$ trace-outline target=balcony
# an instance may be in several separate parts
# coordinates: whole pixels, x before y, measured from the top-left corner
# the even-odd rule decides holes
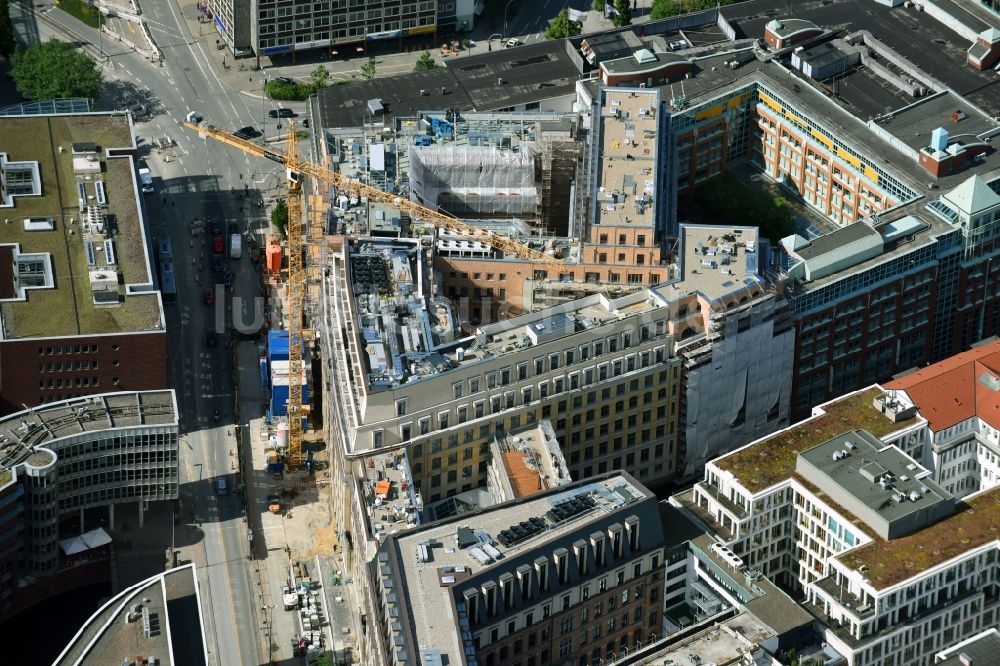
[[[739,520],[743,520],[747,517],[748,513],[745,507],[735,503],[721,492],[716,486],[701,482],[697,484],[697,488],[718,501],[720,505],[732,514]]]
[[[875,606],[872,602],[865,603],[855,595],[846,587],[838,583],[833,576],[826,576],[812,583],[832,601],[839,604],[845,609],[861,621],[871,618],[875,615]]]

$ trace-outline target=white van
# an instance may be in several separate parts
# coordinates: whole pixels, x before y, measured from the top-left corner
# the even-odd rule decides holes
[[[150,171],[148,168],[139,168],[139,176],[141,188],[144,194],[149,194],[154,192],[154,188]]]

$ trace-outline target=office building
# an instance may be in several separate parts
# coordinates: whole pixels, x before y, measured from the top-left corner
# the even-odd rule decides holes
[[[935,653],[996,623],[1000,605],[997,562],[1000,492],[995,488],[966,496],[962,501],[933,480],[934,473],[919,461],[927,458],[928,422],[904,393],[875,386],[814,408],[814,416],[707,464],[702,482],[671,500],[698,518],[742,563],[796,594],[821,624],[822,640],[850,664],[930,664]]]
[[[54,662],[53,666],[85,666],[89,664],[134,664],[140,661],[166,666],[207,666],[209,660],[200,590],[194,564],[187,564],[153,576],[126,589],[102,605],[81,627]]]
[[[620,472],[598,476],[481,511],[426,525],[386,539],[370,564],[370,584],[376,610],[372,632],[378,634],[379,663],[475,663],[493,666],[503,664],[584,663],[613,658],[662,634],[662,602],[664,539],[655,496],[628,474]]]
[[[114,390],[157,390],[167,386],[167,347],[162,301],[154,272],[136,169],[137,146],[128,113],[87,113],[43,116],[3,116],[0,121],[0,171],[3,185],[1,207],[8,223],[0,230],[0,414],[35,405]]]
[[[115,526],[115,505],[133,503],[138,506],[140,528],[146,503],[178,498],[178,414],[174,391],[156,391],[108,393],[49,403],[4,417],[0,422],[0,522],[5,528],[0,538],[0,614],[12,613],[40,599],[31,584],[50,578],[42,593],[51,594],[75,585],[89,584],[107,571],[78,580],[72,566],[76,564],[68,551],[59,541],[86,533],[95,525]]]
[[[471,0],[408,2],[397,0],[370,2],[338,0],[278,2],[274,0],[208,0],[206,14],[227,47],[237,56],[269,56],[319,48],[332,55],[355,56],[357,51],[364,53],[368,44],[375,42],[388,42],[400,45],[409,37],[420,36],[436,43],[438,34],[449,35],[473,30],[476,14],[476,3]]]

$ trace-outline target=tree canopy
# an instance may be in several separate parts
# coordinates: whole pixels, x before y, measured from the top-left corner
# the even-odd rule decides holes
[[[287,205],[284,199],[280,199],[273,207],[271,213],[271,222],[279,231],[282,236],[286,236],[286,231],[288,219],[288,210]]]
[[[71,97],[96,97],[104,77],[92,59],[69,44],[54,40],[30,46],[26,51],[19,51],[14,54],[11,75],[19,92],[28,99],[37,100]]]
[[[569,20],[568,10],[564,7],[554,18],[549,21],[549,25],[546,29],[544,34],[547,39],[559,39],[579,35],[582,31],[582,25],[578,22]]]
[[[374,57],[369,57],[369,59],[361,66],[360,73],[363,79],[368,80],[373,80],[376,76],[376,61]]]
[[[414,71],[427,71],[436,69],[438,65],[431,55],[429,51],[423,51],[417,60],[414,67]]]
[[[613,26],[620,27],[630,25],[632,21],[631,10],[631,4],[630,0],[615,0],[614,5],[615,13],[612,19]]]
[[[706,218],[720,224],[737,226],[746,225],[759,227],[761,233],[773,242],[777,242],[782,238],[795,232],[795,213],[785,198],[772,192],[750,188],[731,175],[724,175],[700,187],[693,195],[694,203]]]
[[[736,0],[652,0],[650,20],[656,20],[673,16],[731,4]]]
[[[310,77],[314,86],[317,90],[321,89],[329,85],[330,73],[324,65],[319,65],[311,72]]]

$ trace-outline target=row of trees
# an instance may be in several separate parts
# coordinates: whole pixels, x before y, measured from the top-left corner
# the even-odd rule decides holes
[[[731,4],[738,0],[652,0],[650,19],[655,20],[706,9],[710,9]]]

